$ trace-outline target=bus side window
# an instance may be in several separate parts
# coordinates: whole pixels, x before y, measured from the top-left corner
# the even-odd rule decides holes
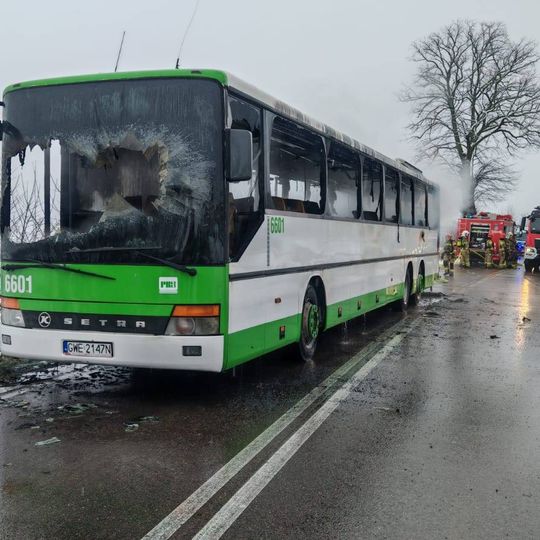
[[[393,223],[398,223],[399,203],[398,193],[399,183],[399,173],[395,170],[389,167],[385,167],[385,204],[384,208],[385,214],[385,221]]]
[[[438,228],[439,224],[440,217],[439,196],[439,190],[433,186],[428,186],[428,224],[430,228]]]
[[[323,165],[324,149],[321,137],[289,121],[276,117],[273,122],[270,152],[270,198],[275,209],[283,209],[292,212],[315,214],[322,214],[324,210],[323,198],[324,192],[322,188],[325,170]]]
[[[426,188],[425,184],[418,180],[416,180],[414,186],[414,211],[415,225],[420,226],[427,226],[427,197]]]
[[[414,205],[413,178],[402,174],[401,191],[401,197],[400,195],[401,202],[400,223],[406,226],[414,225],[413,212]]]
[[[363,219],[373,221],[382,221],[382,189],[383,173],[382,166],[379,162],[367,157],[363,161],[362,173],[363,177],[362,182],[362,204],[363,210],[362,215]]]
[[[229,241],[229,255],[231,260],[238,260],[257,230],[263,218],[260,178],[262,177],[262,137],[261,109],[233,96],[229,97],[230,116],[231,120],[230,127],[234,129],[242,129],[251,131],[253,143],[253,154],[252,177],[250,181],[229,182],[228,207]]]
[[[360,205],[358,185],[359,181],[360,162],[358,155],[337,142],[331,142],[328,158],[327,205],[328,214],[332,216],[353,219],[357,219],[360,214]]]

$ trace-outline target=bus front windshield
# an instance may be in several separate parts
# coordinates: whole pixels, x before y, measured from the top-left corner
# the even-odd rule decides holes
[[[149,262],[143,253],[182,264],[220,264],[224,262],[224,229],[225,219],[222,150],[223,119],[221,90],[218,84],[208,79],[162,79],[125,80],[72,84],[15,90],[5,95],[4,133],[2,159],[2,259],[84,263]]]

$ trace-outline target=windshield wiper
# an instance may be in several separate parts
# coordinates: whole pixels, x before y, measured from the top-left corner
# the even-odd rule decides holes
[[[2,269],[8,271],[13,271],[32,268],[46,268],[57,269],[69,272],[96,277],[109,280],[116,280],[115,277],[104,275],[89,271],[69,267],[65,265],[61,264],[48,263],[37,260],[29,259],[21,259],[21,262],[29,263],[31,264],[5,264],[1,266]]]
[[[145,251],[157,250],[164,249],[160,246],[147,247],[108,247],[84,249],[72,249],[65,252],[70,254],[87,253],[120,252],[133,252],[143,257],[160,263],[164,265],[185,273],[191,276],[195,276],[198,273],[196,269],[175,263],[169,260],[154,256],[147,253]]]

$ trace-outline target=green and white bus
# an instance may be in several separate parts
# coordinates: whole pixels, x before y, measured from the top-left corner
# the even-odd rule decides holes
[[[34,81],[11,85],[4,92],[2,132],[1,283],[2,306],[1,317],[2,354],[16,357],[157,368],[221,371],[295,342],[303,359],[312,359],[320,332],[392,302],[404,309],[432,284],[438,270],[439,189],[410,164],[388,158],[221,70],[175,70],[104,74]]]

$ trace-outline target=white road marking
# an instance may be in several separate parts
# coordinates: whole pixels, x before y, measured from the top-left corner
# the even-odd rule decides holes
[[[312,390],[235,456],[143,537],[143,540],[165,540],[169,538],[223,487],[261,451],[330,388],[336,384],[343,376],[359,364],[364,362],[371,353],[373,346],[367,346],[334,372],[318,386]],[[404,327],[409,321],[400,321],[381,335],[379,339],[384,341],[386,336],[390,336]],[[419,320],[418,318],[409,325],[408,332],[412,329]]]
[[[246,509],[256,497],[339,405],[344,400],[348,397],[358,383],[366,377],[403,339],[404,334],[398,334],[365,364],[326,401],[257,471],[214,516],[194,538],[194,540],[215,540],[220,538]]]

